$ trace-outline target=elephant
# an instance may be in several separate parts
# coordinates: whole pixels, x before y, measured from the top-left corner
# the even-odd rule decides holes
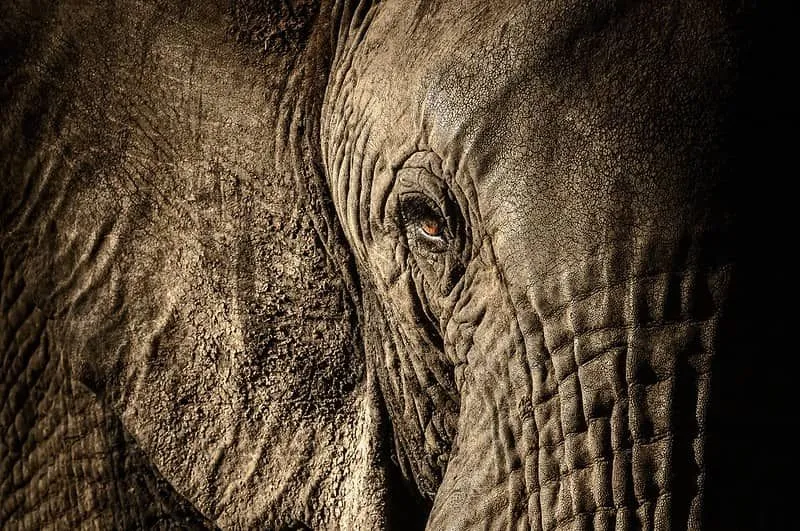
[[[787,261],[775,257],[791,240],[791,195],[776,188],[792,143],[779,127],[788,117],[788,38],[764,3],[711,0],[664,1],[276,0],[95,2],[19,0],[0,4],[2,129],[0,363],[0,526],[4,529],[76,528],[299,529],[777,529],[790,522],[792,384]]]

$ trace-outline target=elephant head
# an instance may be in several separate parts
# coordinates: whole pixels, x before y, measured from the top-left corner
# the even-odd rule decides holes
[[[730,521],[715,497],[721,489],[719,465],[722,432],[718,400],[729,400],[728,387],[747,335],[736,329],[748,281],[740,263],[744,252],[737,147],[742,140],[743,87],[748,73],[738,13],[713,3],[613,3],[589,6],[575,2],[431,2],[413,8],[390,3],[371,9],[356,28],[340,35],[323,110],[321,129],[326,175],[336,209],[355,255],[363,288],[366,354],[374,361],[395,433],[396,450],[404,471],[432,504],[430,528],[690,528]]]
[[[15,528],[53,526],[147,527],[159,524],[230,528],[630,529],[775,527],[790,512],[777,481],[789,451],[779,441],[788,417],[788,379],[779,368],[786,342],[779,290],[765,289],[766,232],[786,244],[784,203],[752,185],[754,175],[774,173],[778,138],[762,84],[773,72],[764,66],[763,9],[726,2],[386,1],[235,2],[111,4],[17,2],[3,8],[2,124],[2,356],[0,462],[0,522]],[[775,209],[766,216],[749,207],[767,197]]]

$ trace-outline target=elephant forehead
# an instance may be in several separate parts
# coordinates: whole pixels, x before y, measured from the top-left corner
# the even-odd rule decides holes
[[[532,38],[535,22],[529,6],[522,2],[481,3],[425,2],[412,11],[393,2],[378,5],[364,32],[350,38],[350,44],[340,51],[328,100],[334,120],[344,111],[350,122],[367,121],[372,127],[373,146],[403,152],[410,141],[445,148],[469,131],[481,131],[490,119],[488,111],[508,91],[508,87],[519,83],[513,79],[536,70],[529,66],[535,55],[532,51],[537,41]]]
[[[396,2],[383,2],[374,7],[359,29],[350,28],[344,41],[338,48],[327,100],[328,119],[336,121],[345,113],[347,122],[356,123],[359,119],[370,122],[374,146],[382,146],[385,140],[393,146],[403,146],[411,140],[441,150],[469,151],[479,135],[486,140],[487,132],[513,130],[523,135],[529,128],[537,110],[547,106],[567,82],[575,81],[575,64],[595,63],[600,71],[609,65],[591,56],[596,48],[608,49],[608,42],[630,37],[617,35],[596,36],[628,15],[623,9],[605,5],[589,5],[571,0],[558,0],[545,3],[510,1],[502,2],[454,1],[420,2],[414,9]],[[640,12],[653,17],[653,5]],[[616,54],[616,60],[625,59],[624,55]]]

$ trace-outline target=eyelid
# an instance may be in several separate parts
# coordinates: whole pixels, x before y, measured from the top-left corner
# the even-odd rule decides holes
[[[420,192],[408,192],[401,195],[399,201],[402,213],[404,217],[416,217],[420,219],[426,218],[426,214],[431,213],[437,219],[441,220],[446,223],[443,206],[425,194]]]
[[[446,198],[446,191],[447,187],[441,177],[436,175],[424,167],[413,166],[400,168],[397,172],[397,188],[398,192],[401,197],[408,194],[420,194],[432,200],[441,207]]]

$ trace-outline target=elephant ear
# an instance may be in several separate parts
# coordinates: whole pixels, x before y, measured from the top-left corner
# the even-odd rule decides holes
[[[106,527],[122,525],[101,494],[127,489],[124,469],[109,465],[124,448],[134,448],[139,469],[152,471],[161,491],[173,490],[218,526],[235,528],[384,527],[387,474],[380,442],[382,428],[373,383],[365,369],[358,329],[358,291],[349,254],[325,194],[316,123],[326,80],[330,21],[321,20],[324,8],[304,1],[296,6],[242,1],[232,8],[149,2],[88,6],[83,2],[63,2],[35,20],[36,8],[15,3],[2,25],[2,42],[13,51],[3,63],[1,237],[4,266],[2,339],[17,346],[15,357],[2,359],[21,384],[1,388],[16,408],[0,417],[0,425],[22,442],[1,454],[3,494],[22,502],[2,505],[1,519],[35,527],[76,504],[81,515]],[[76,469],[66,495],[34,491],[50,470]],[[72,426],[68,449],[55,444],[36,446],[53,426]],[[31,521],[20,507],[38,503],[37,496],[57,501]],[[117,438],[105,427],[85,429],[102,413],[116,423]],[[74,449],[86,447],[98,460],[78,463]],[[162,503],[145,492],[136,504]]]

